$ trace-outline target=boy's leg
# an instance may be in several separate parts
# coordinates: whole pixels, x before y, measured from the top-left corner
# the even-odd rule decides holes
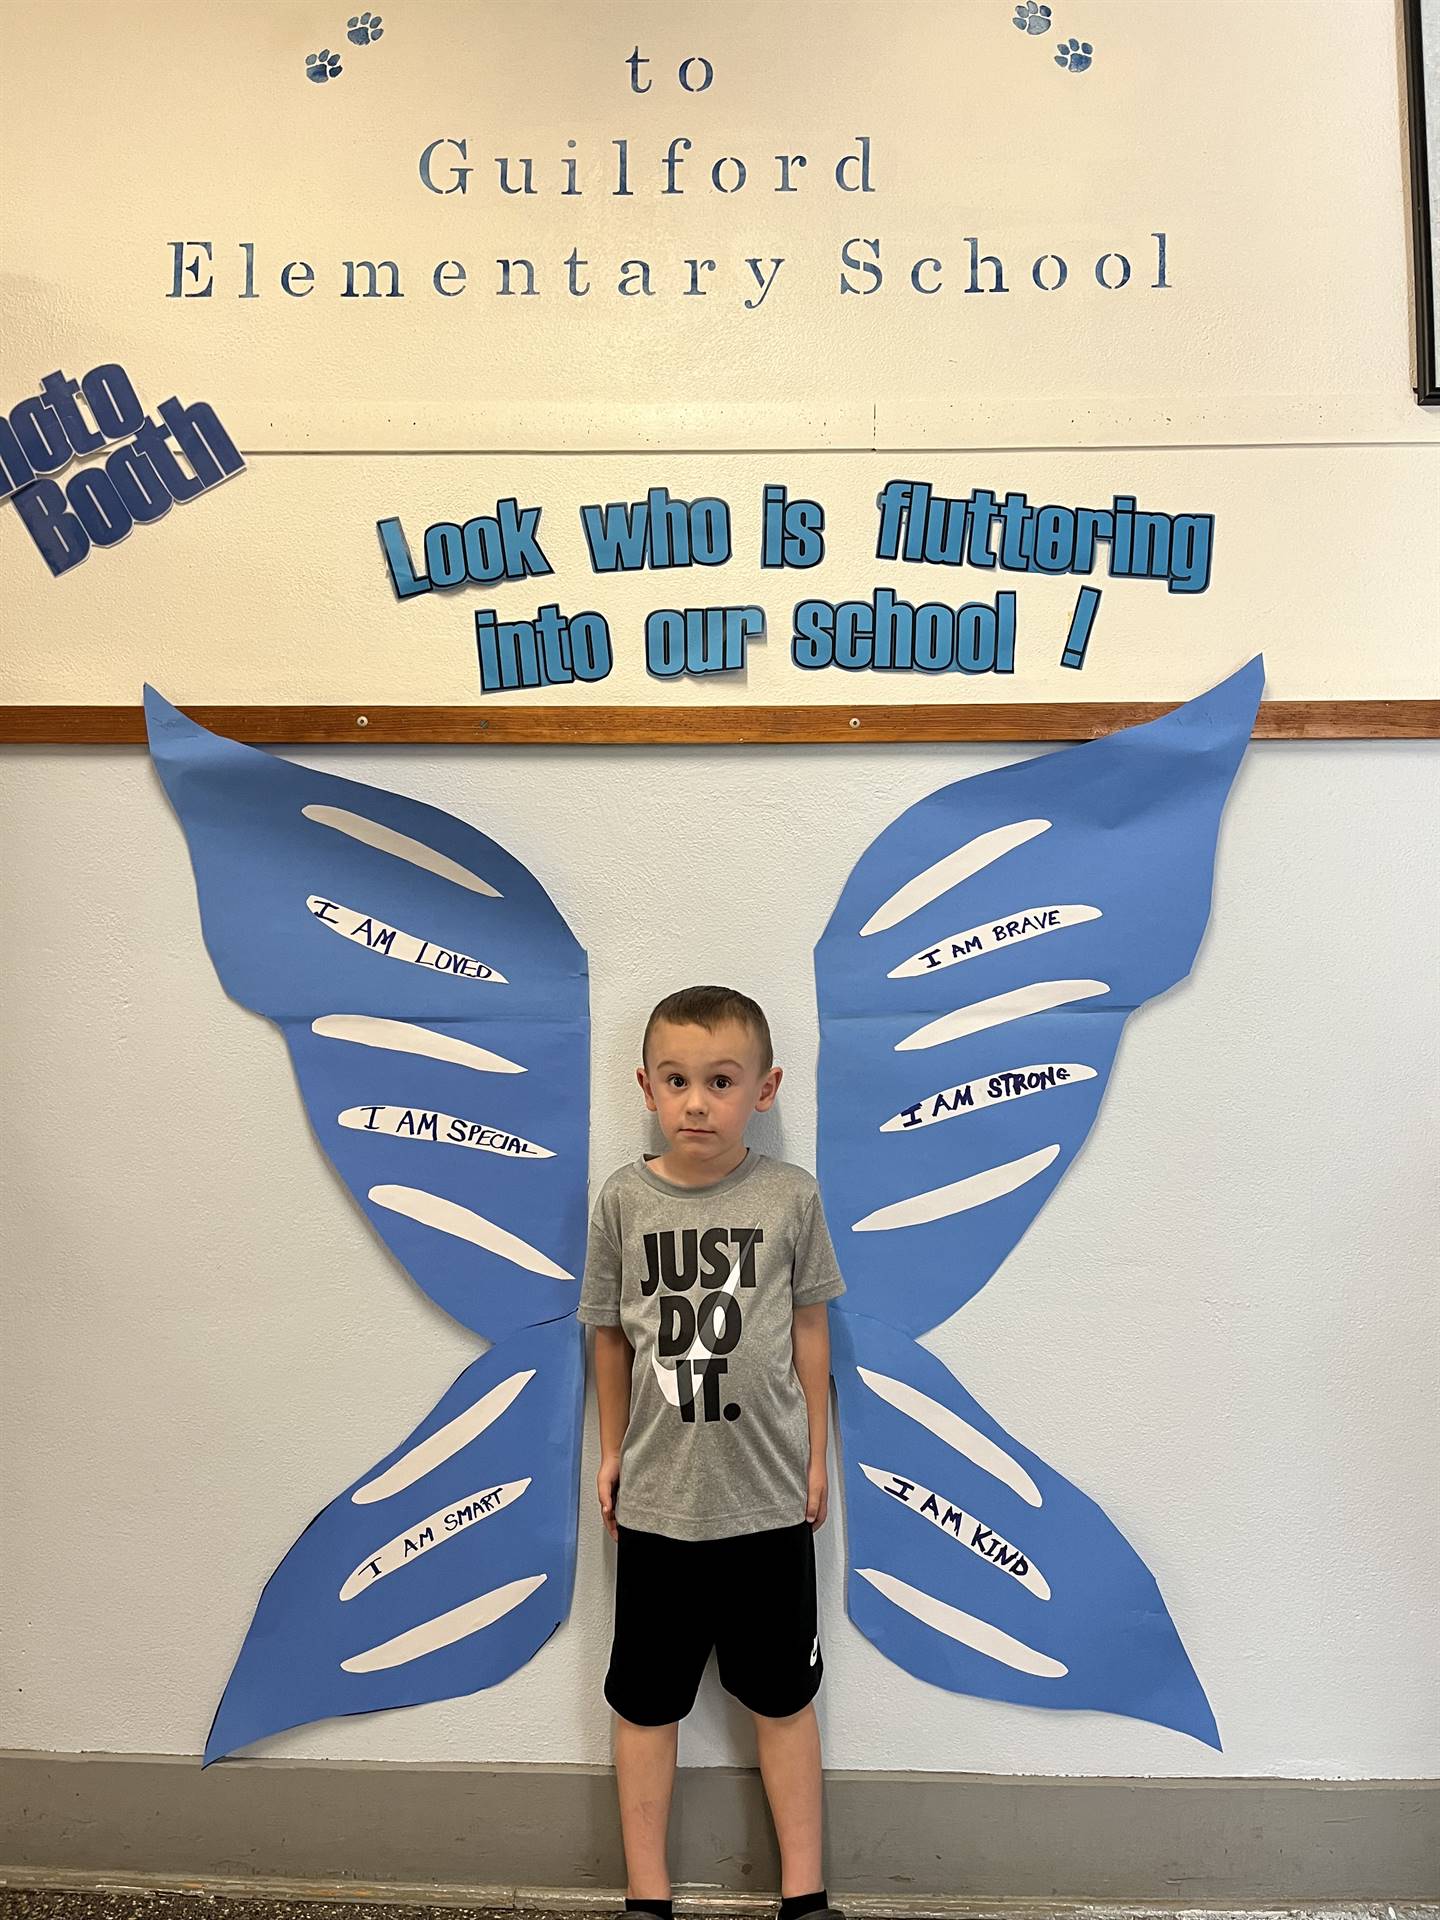
[[[824,1909],[821,1745],[813,1701],[823,1676],[818,1624],[813,1530],[803,1521],[796,1525],[736,1537],[724,1544],[728,1556],[727,1591],[736,1600],[717,1639],[721,1683],[750,1710],[755,1723],[760,1766],[781,1852],[783,1902],[796,1901],[785,1917]]]
[[[782,1868],[781,1893],[785,1899],[823,1889],[821,1748],[814,1704],[808,1704],[798,1712],[785,1718],[772,1718],[753,1712],[760,1768],[780,1848]]]
[[[666,1900],[671,1895],[665,1843],[675,1775],[679,1721],[692,1707],[711,1644],[700,1606],[676,1603],[678,1597],[705,1592],[705,1544],[677,1540],[620,1525],[617,1551],[614,1635],[603,1693],[614,1714],[614,1752],[630,1900]]]
[[[671,1893],[666,1844],[676,1765],[678,1722],[655,1726],[632,1723],[616,1713],[614,1721],[614,1752],[627,1877],[627,1896],[633,1899],[668,1899]]]

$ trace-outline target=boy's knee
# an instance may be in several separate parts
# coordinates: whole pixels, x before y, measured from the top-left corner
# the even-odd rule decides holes
[[[753,1708],[749,1709],[757,1726],[780,1729],[796,1726],[807,1718],[815,1718],[815,1708],[812,1700],[790,1714],[777,1716],[763,1714]]]
[[[648,1722],[631,1720],[612,1707],[612,1711],[617,1728],[642,1734],[654,1734],[677,1733],[679,1721],[674,1719],[658,1722]]]

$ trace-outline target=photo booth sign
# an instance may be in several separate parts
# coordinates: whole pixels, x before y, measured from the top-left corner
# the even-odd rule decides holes
[[[1232,9],[1204,0],[1187,13],[1183,62],[1165,13],[1095,0],[1078,35],[1060,7],[836,4],[680,10],[648,0],[494,11],[449,0],[348,25],[314,0],[252,8],[241,35],[223,8],[144,0],[127,12],[16,6],[0,25],[0,47],[20,110],[6,118],[4,244],[18,279],[0,359],[0,535],[9,644],[0,678],[6,738],[143,738],[137,688],[150,676],[198,715],[248,739],[1044,738],[1097,732],[1171,706],[1263,645],[1270,671],[1261,731],[1414,733],[1434,726],[1440,599],[1433,417],[1414,406],[1394,21],[1326,1],[1298,37],[1281,14],[1253,18],[1237,45]],[[57,70],[86,90],[88,139],[58,148],[32,109]],[[1265,167],[1246,131],[1264,124]]]

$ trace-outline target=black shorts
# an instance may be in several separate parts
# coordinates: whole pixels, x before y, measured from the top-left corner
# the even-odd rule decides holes
[[[778,1719],[798,1712],[816,1696],[824,1669],[819,1647],[813,1530],[807,1520],[796,1525],[709,1541],[686,1541],[620,1526],[618,1543],[613,1646],[604,1686],[605,1700],[625,1719],[646,1726],[681,1720],[691,1710],[712,1646],[723,1687],[751,1711]]]

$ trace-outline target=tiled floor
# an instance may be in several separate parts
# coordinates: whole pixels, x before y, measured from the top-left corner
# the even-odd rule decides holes
[[[376,1910],[374,1903],[349,1900],[280,1900],[263,1897],[228,1898],[199,1893],[133,1891],[107,1888],[84,1892],[41,1890],[0,1887],[0,1920],[360,1920]],[[521,1909],[514,1907],[445,1905],[383,1906],[387,1920],[557,1920],[555,1909]],[[614,1905],[589,1912],[565,1908],[565,1920],[612,1920]],[[692,1913],[686,1920],[702,1920]]]
[[[0,1916],[5,1920],[362,1920],[365,1909],[350,1900],[294,1901],[259,1898],[232,1899],[193,1893],[126,1891],[108,1888],[85,1892],[0,1888]],[[383,1910],[402,1920],[523,1920],[514,1907],[408,1906]],[[571,1913],[566,1920],[594,1920],[593,1916]],[[556,1920],[552,1912],[543,1920]]]
[[[202,1891],[116,1887],[44,1889],[0,1885],[0,1920],[359,1920],[366,1911],[382,1910],[389,1920],[559,1920],[612,1920],[617,1904],[580,1909],[551,1894],[545,1906],[467,1905],[451,1900],[435,1904],[386,1902],[378,1889],[359,1890],[349,1899],[279,1899],[260,1894],[235,1897]],[[977,1902],[969,1907],[947,1902],[945,1920],[962,1913],[966,1920],[1440,1920],[1440,1905],[1343,1904],[1254,1912],[1072,1906],[1050,1909]],[[719,1910],[700,1909],[684,1898],[678,1904],[681,1920],[733,1920],[738,1905]],[[866,1920],[886,1920],[869,1901],[863,1903]],[[924,1915],[912,1906],[894,1920],[924,1920]],[[768,1911],[759,1902],[745,1903],[751,1914]]]

